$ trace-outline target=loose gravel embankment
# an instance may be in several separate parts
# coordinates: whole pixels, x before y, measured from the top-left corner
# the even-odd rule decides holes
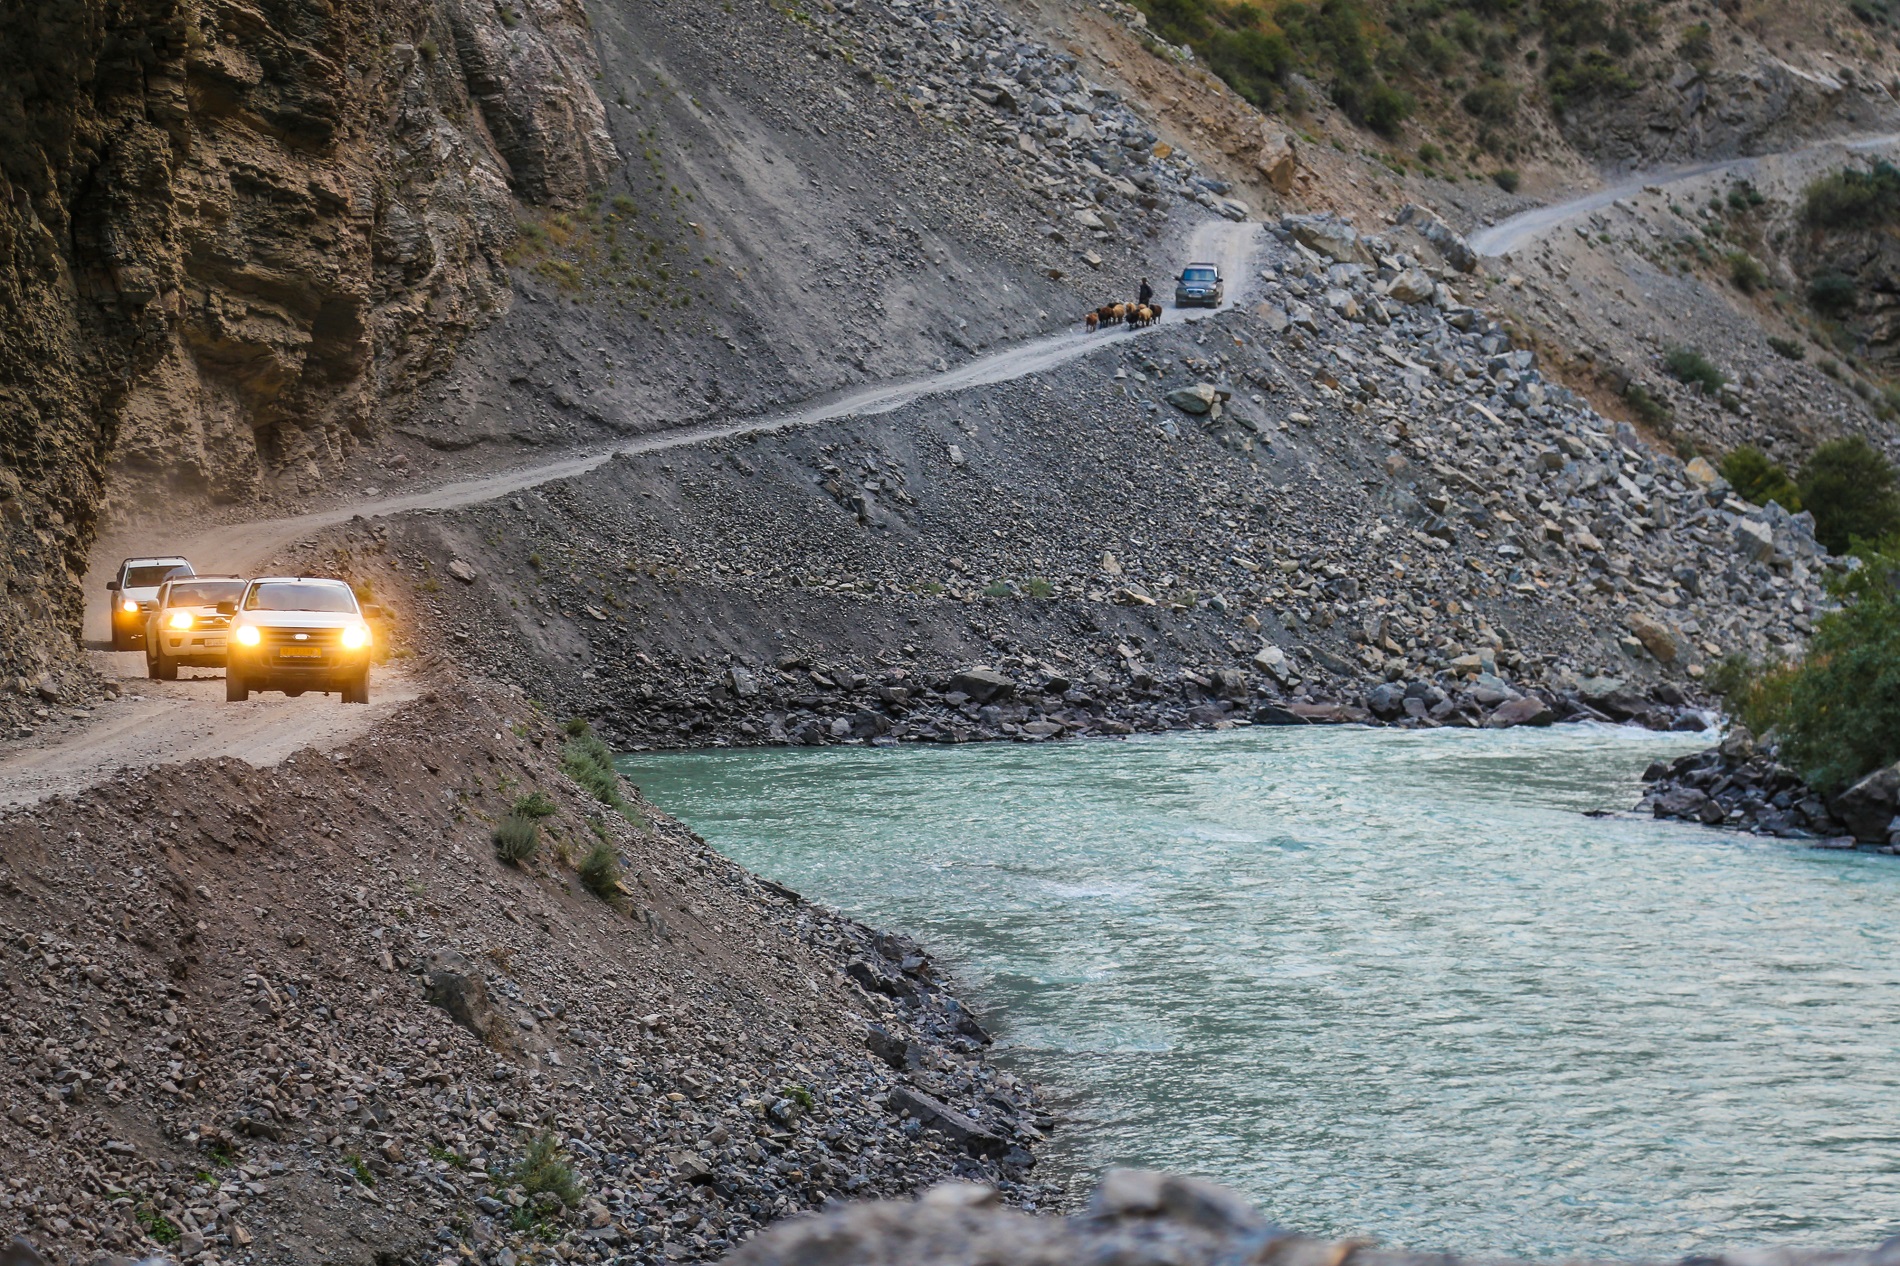
[[[0,1039],[13,1056],[0,1067],[0,1236],[20,1231],[58,1261],[163,1252],[190,1263],[476,1259],[505,1264],[554,1251],[566,1261],[710,1261],[767,1221],[847,1195],[900,1194],[951,1175],[991,1184],[1028,1207],[1055,1197],[1030,1176],[1030,1146],[1050,1123],[1032,1089],[984,1062],[987,1037],[914,944],[872,931],[748,874],[637,799],[624,817],[591,798],[559,770],[566,736],[521,699],[482,689],[470,700],[429,693],[333,756],[307,750],[271,770],[220,759],[117,780],[0,817]],[[549,798],[538,857],[518,869],[498,861],[489,834],[508,807],[533,790]],[[602,841],[617,855],[622,877],[603,901],[574,867]],[[545,1137],[570,1173],[523,1168],[532,1146]]]

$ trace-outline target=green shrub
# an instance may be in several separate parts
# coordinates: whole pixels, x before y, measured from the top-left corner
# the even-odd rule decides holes
[[[1504,168],[1494,172],[1492,178],[1495,184],[1502,190],[1508,193],[1516,193],[1520,187],[1521,179],[1520,173],[1516,169]]]
[[[1770,336],[1767,340],[1768,346],[1779,355],[1787,359],[1799,361],[1805,359],[1805,349],[1803,345],[1796,341],[1775,336]]]
[[[1769,278],[1766,268],[1748,252],[1737,250],[1729,253],[1727,257],[1731,281],[1745,293],[1752,294],[1768,286]]]
[[[613,903],[619,896],[622,873],[616,851],[608,840],[597,840],[577,869],[584,886],[597,897]]]
[[[522,866],[531,861],[538,851],[540,824],[536,817],[511,811],[503,817],[492,833],[492,839],[500,859],[511,865]]]
[[[552,815],[558,810],[554,801],[543,793],[537,790],[517,799],[511,807],[510,813],[535,819],[542,819]]]
[[[1705,71],[1714,59],[1713,31],[1709,23],[1701,22],[1684,30],[1682,38],[1677,47],[1678,54],[1693,66]]]
[[[1896,494],[1894,469],[1885,456],[1860,436],[1849,436],[1828,441],[1817,448],[1800,471],[1798,483],[1802,504],[1814,515],[1816,538],[1834,554],[1845,554],[1859,542],[1878,542],[1900,531],[1900,495]]]
[[[1039,577],[1033,577],[1025,582],[1024,589],[1025,596],[1035,599],[1049,599],[1054,597],[1055,591],[1053,584],[1045,578]]]
[[[1900,553],[1870,553],[1863,566],[1833,587],[1843,606],[1819,620],[1805,660],[1797,667],[1725,665],[1719,679],[1736,692],[1728,696],[1738,716],[1759,733],[1772,726],[1781,732],[1781,758],[1823,792],[1836,792],[1872,771],[1900,760]]]
[[[571,737],[563,749],[562,770],[598,800],[631,818],[632,811],[624,796],[618,774],[614,767],[611,749],[594,734],[583,718],[573,718],[566,725]]]
[[[1438,164],[1445,156],[1439,146],[1430,142],[1424,142],[1418,147],[1417,156],[1420,162],[1429,166]]]
[[[1750,445],[1744,445],[1730,452],[1720,463],[1719,471],[1740,497],[1756,505],[1767,505],[1771,500],[1791,512],[1798,512],[1802,509],[1799,491],[1788,472],[1759,449]]]
[[[1150,28],[1163,39],[1189,47],[1215,73],[1252,104],[1266,109],[1283,88],[1296,56],[1284,35],[1265,22],[1263,13],[1245,4],[1229,6],[1212,0],[1143,0],[1141,7],[1149,19]]]
[[[1633,381],[1624,389],[1623,398],[1640,421],[1667,436],[1673,428],[1673,412],[1669,405],[1652,395],[1642,384]]]
[[[519,1187],[531,1197],[543,1193],[552,1193],[569,1209],[579,1208],[587,1194],[561,1153],[558,1140],[551,1132],[543,1132],[534,1139],[521,1161],[506,1174],[506,1184]]]
[[[1827,230],[1880,228],[1900,221],[1900,169],[1882,160],[1870,170],[1847,169],[1820,178],[1808,186],[1803,207],[1803,220],[1811,228]]]
[[[1562,114],[1574,105],[1602,96],[1617,96],[1635,92],[1641,85],[1623,66],[1601,51],[1591,50],[1579,61],[1561,63],[1553,57],[1547,76],[1547,86],[1553,106]]]
[[[1859,303],[1859,286],[1853,278],[1837,272],[1826,272],[1817,276],[1809,283],[1808,296],[1811,306],[1824,315],[1840,320],[1853,313]]]
[[[1507,82],[1501,79],[1487,79],[1462,96],[1461,106],[1469,114],[1478,119],[1497,124],[1507,124],[1515,115],[1518,103],[1517,91]]]
[[[1692,385],[1705,395],[1714,396],[1719,394],[1726,381],[1720,370],[1698,351],[1685,347],[1676,347],[1667,352],[1664,358],[1664,368],[1670,375],[1686,385]]]

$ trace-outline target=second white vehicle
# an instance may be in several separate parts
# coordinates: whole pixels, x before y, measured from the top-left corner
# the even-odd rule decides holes
[[[239,600],[222,604],[218,609],[231,617],[226,664],[226,701],[245,701],[253,690],[278,690],[294,698],[309,690],[339,693],[345,703],[368,703],[372,636],[368,620],[380,616],[380,608],[360,606],[349,584],[343,580],[294,577],[252,579]]]
[[[173,578],[159,588],[145,629],[144,642],[148,676],[155,680],[177,680],[179,667],[225,667],[229,618],[219,610],[219,604],[238,601],[249,583],[244,578],[195,576]]]

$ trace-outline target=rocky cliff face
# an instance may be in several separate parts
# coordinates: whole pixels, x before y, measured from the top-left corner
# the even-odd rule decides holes
[[[1890,92],[1875,82],[1801,68],[1763,49],[1750,56],[1737,56],[1732,63],[1699,67],[1679,61],[1670,74],[1629,93],[1608,93],[1574,105],[1559,116],[1566,139],[1593,162],[1613,170],[1643,169],[1664,165],[1772,152],[1797,146],[1814,137],[1889,131],[1900,113]]]
[[[571,0],[292,3],[225,0],[48,1],[13,7],[0,36],[0,347],[0,491],[8,536],[4,675],[29,680],[71,652],[87,543],[108,497],[130,511],[160,492],[238,499],[269,481],[310,484],[341,459],[508,299],[501,253],[516,236],[514,203],[575,200],[618,158],[591,85],[596,69],[582,10]]]

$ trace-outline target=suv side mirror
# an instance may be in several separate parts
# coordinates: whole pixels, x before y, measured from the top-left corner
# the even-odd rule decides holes
[[[216,607],[217,612],[222,615],[229,616],[234,615],[237,610],[237,604],[235,600],[226,600],[218,603]]]
[[[383,620],[388,618],[385,608],[379,605],[367,604],[360,607],[360,612],[365,620]]]
[[[119,579],[115,578],[107,581],[105,587],[107,591],[115,592],[120,589]]]

